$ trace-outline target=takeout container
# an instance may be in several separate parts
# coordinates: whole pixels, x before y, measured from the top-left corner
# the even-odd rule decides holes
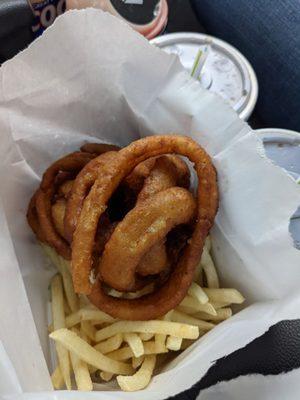
[[[286,170],[291,177],[300,185],[300,133],[295,131],[275,128],[270,128],[266,129],[261,129],[256,131],[262,138],[267,156],[278,165]],[[289,229],[290,232],[294,241],[294,244],[297,249],[300,249],[300,203],[299,207],[291,217]]]
[[[189,77],[177,58],[158,49],[117,19],[98,10],[71,11],[58,18],[52,27],[26,50],[2,66],[0,73],[0,127],[2,136],[0,146],[0,277],[0,317],[3,322],[0,326],[0,393],[8,400],[32,400],[34,396],[40,400],[85,399],[164,399],[189,388],[202,377],[216,360],[246,345],[280,320],[300,318],[300,252],[294,248],[289,232],[289,219],[300,203],[300,187],[285,171],[267,159],[259,134],[253,132],[221,98],[206,90]],[[129,393],[109,390],[95,393],[53,392],[47,367],[51,368],[47,327],[48,285],[54,270],[45,257],[27,225],[25,215],[28,202],[46,167],[54,160],[78,147],[84,141],[108,142],[123,146],[142,136],[169,132],[185,134],[195,139],[209,152],[217,169],[220,195],[219,212],[211,234],[215,260],[219,271],[222,287],[236,287],[247,299],[244,309],[232,318],[219,325],[168,364],[143,392]],[[245,392],[243,398],[251,400],[251,392]]]

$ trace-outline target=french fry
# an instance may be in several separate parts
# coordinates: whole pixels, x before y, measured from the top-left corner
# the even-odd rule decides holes
[[[55,275],[52,279],[51,285],[52,305],[52,310],[53,326],[54,330],[60,329],[65,327],[64,303],[63,294],[62,280],[60,275]],[[71,390],[70,367],[70,361],[68,351],[59,343],[57,343],[56,346],[57,355],[61,372],[68,390]]]
[[[122,333],[133,332],[139,333],[143,332],[148,333],[159,333],[184,338],[196,339],[198,337],[199,333],[198,327],[181,324],[173,322],[156,320],[152,320],[148,321],[119,321],[115,323],[96,332],[95,338],[97,342],[101,341],[118,333]]]
[[[149,383],[152,376],[155,365],[156,359],[156,355],[149,355],[144,357],[145,358],[140,368],[134,375],[130,376],[117,376],[117,381],[122,390],[127,391],[133,391],[140,390],[146,387]]]
[[[103,354],[106,354],[111,352],[117,349],[121,346],[123,339],[122,334],[119,333],[115,335],[102,342],[101,342],[94,346],[94,348],[98,351]]]
[[[166,347],[170,350],[176,351],[180,350],[182,343],[182,338],[175,337],[173,336],[169,336],[167,339],[166,343]]]
[[[144,354],[143,356],[137,357],[132,357],[132,365],[134,369],[136,369],[141,365],[144,360]]]
[[[110,381],[113,378],[114,374],[112,373],[107,372],[103,371],[99,373],[101,374],[100,375],[101,379],[105,381],[106,382]]]
[[[64,301],[64,309],[65,315],[67,315],[71,313],[71,310],[67,301],[66,300],[65,298]]]
[[[78,312],[72,313],[66,317],[66,326],[67,328],[71,328],[75,326],[80,323],[81,319],[80,314],[80,309]]]
[[[64,288],[68,304],[73,313],[75,311],[78,309],[78,298],[74,291],[73,287],[72,278],[70,272],[70,262],[66,260],[57,254],[55,250],[50,247],[46,245],[42,244],[44,250],[52,262],[56,267],[62,276]]]
[[[214,324],[209,322],[198,319],[193,316],[188,315],[180,312],[178,311],[174,311],[172,316],[172,320],[175,322],[183,323],[191,325],[198,326],[200,330],[204,331],[208,331],[214,328],[215,326]]]
[[[50,334],[50,338],[61,344],[63,346],[68,350],[76,354],[80,359],[102,371],[110,372],[116,374],[124,375],[128,375],[132,373],[133,369],[130,365],[117,361],[111,359],[104,355],[99,352],[86,342],[82,339],[75,333],[67,329],[60,329]]]
[[[150,340],[154,337],[154,333],[140,333],[139,335],[142,341],[146,341]]]
[[[96,330],[92,324],[88,321],[81,321],[81,329],[87,336],[90,340],[95,341],[95,335],[97,331]]]
[[[99,322],[98,323],[108,322],[112,322],[116,321],[114,318],[103,312],[97,309],[95,309],[86,307],[80,309],[74,313],[70,314],[66,319],[66,327],[69,328],[78,324],[79,322],[84,321],[90,321],[94,320]]]
[[[63,388],[65,382],[61,372],[61,371],[59,364],[53,372],[51,376],[52,386],[53,384],[54,389],[59,390]]]
[[[199,285],[194,282],[193,281],[188,291],[188,294],[193,298],[197,300],[201,304],[209,303],[207,302],[209,301],[208,297],[204,291]]]
[[[201,264],[201,260],[196,267],[195,270],[194,277],[194,281],[198,283],[199,285],[203,285],[203,269]]]
[[[221,303],[217,302],[212,302],[214,303],[211,303],[215,309],[216,311],[225,307],[227,307],[231,305],[232,304],[227,302],[226,304],[225,302]]]
[[[242,296],[240,292],[235,289],[230,288],[220,289],[209,288],[205,288],[203,289],[209,298],[211,302],[216,303],[240,304],[244,302],[245,298]]]
[[[190,296],[186,296],[182,301],[179,306],[180,307],[187,307],[192,309],[196,311],[193,312],[202,311],[208,313],[212,315],[216,315],[216,311],[212,304],[208,303],[204,304],[199,303],[199,301],[194,298]]]
[[[222,308],[215,310],[217,311],[217,315],[213,316],[203,312],[199,312],[195,314],[193,314],[193,317],[196,318],[204,320],[217,321],[222,321],[227,319],[231,317],[232,316],[232,312],[231,308]]]
[[[91,379],[89,370],[87,364],[79,358],[72,352],[70,352],[70,357],[72,366],[74,373],[76,383],[78,391],[92,391],[93,389],[93,384]]]
[[[208,287],[211,288],[219,288],[219,280],[215,266],[209,252],[206,247],[204,247],[201,259],[201,264],[206,277]]]
[[[124,341],[128,343],[129,347],[131,348],[134,355],[136,357],[142,356],[144,353],[144,348],[143,343],[141,339],[138,334],[130,332],[126,333],[124,333]]]
[[[211,244],[211,240],[210,236],[207,236],[206,241],[205,239],[205,244],[204,246],[207,250],[209,253],[211,250],[211,246],[212,248]]]
[[[75,381],[77,386],[78,391],[92,391],[93,389],[93,384],[90,376],[90,372],[88,366],[84,361],[77,357],[77,355],[71,352],[70,353],[71,364],[74,372]],[[73,327],[72,331],[76,333],[77,335],[81,336],[80,331]],[[83,333],[83,339],[87,339],[86,338]]]
[[[114,360],[121,361],[127,360],[133,357],[135,357],[134,356],[133,352],[129,346],[124,347],[107,354],[107,358],[108,357]],[[164,346],[158,345],[155,341],[152,341],[144,343],[144,355],[155,354],[165,353],[169,351],[168,350],[164,344]]]
[[[165,348],[166,350],[166,346],[165,344],[167,336],[165,334],[161,334],[157,333],[159,334],[155,334],[155,345],[157,350],[161,350],[158,352],[164,352]]]
[[[75,312],[78,308],[79,307],[78,298],[75,292],[74,291],[72,279],[70,272],[70,270],[69,261],[66,260],[61,257],[59,257],[60,268],[60,272],[62,276],[65,293],[68,304],[72,312]]]

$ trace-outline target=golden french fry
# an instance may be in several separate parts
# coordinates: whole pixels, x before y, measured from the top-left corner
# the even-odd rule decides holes
[[[201,263],[202,262],[199,262],[195,269],[194,277],[194,281],[198,283],[199,285],[203,285],[203,269]]]
[[[98,372],[98,368],[95,367],[87,364],[88,368],[90,374],[94,374],[97,370]]]
[[[114,360],[122,361],[127,360],[134,357],[134,355],[130,347],[126,346],[124,347],[107,354],[107,358],[108,357]],[[144,343],[144,355],[155,354],[165,353],[169,351],[168,350],[164,344],[164,346],[158,345],[155,341],[151,341],[149,342]]]
[[[172,320],[175,322],[183,323],[191,325],[198,326],[200,330],[204,331],[208,331],[214,328],[215,326],[214,324],[209,322],[198,319],[193,316],[188,315],[180,312],[178,311],[174,311],[172,316]]]
[[[209,252],[206,247],[204,247],[201,259],[201,264],[205,274],[207,282],[208,287],[211,288],[219,288],[219,280],[215,266]]]
[[[66,319],[66,328],[70,328],[78,324],[79,322],[84,321],[90,321],[94,320],[99,322],[98,323],[108,322],[112,322],[116,321],[116,320],[107,314],[99,310],[91,308],[82,308],[80,309],[76,312],[69,315]]]
[[[91,379],[89,370],[87,364],[79,358],[78,359],[77,355],[72,352],[70,352],[70,357],[72,366],[74,373],[76,383],[78,391],[92,391],[93,389],[93,384]]]
[[[54,388],[54,389],[58,390],[63,388],[62,387],[64,386],[64,379],[61,372],[60,366],[57,366],[53,373],[52,372],[51,378],[52,384]]]
[[[64,301],[64,309],[65,315],[67,315],[71,313],[71,310],[67,301],[66,300],[65,298]]]
[[[81,321],[81,329],[87,336],[90,340],[95,341],[95,335],[97,331],[96,330],[92,324],[88,321]]]
[[[40,244],[42,248],[51,261],[58,270],[60,273],[59,267],[60,269],[60,267],[58,259],[59,255],[58,254],[54,249],[49,246],[45,244],[40,242]]]
[[[75,381],[77,386],[78,391],[92,391],[93,389],[93,384],[90,375],[90,373],[88,365],[84,361],[77,357],[77,355],[71,352],[70,353],[71,364],[74,372]],[[86,335],[81,333],[78,329],[74,328],[71,330],[74,332],[83,339],[87,339]]]
[[[80,315],[80,310],[76,312],[71,314],[66,317],[66,326],[67,328],[71,328],[80,323],[81,320]]]
[[[199,301],[199,303],[203,304],[208,303],[209,300],[208,297],[204,291],[199,285],[194,282],[193,281],[188,291],[188,294],[193,298]]]
[[[232,316],[232,312],[231,308],[221,308],[216,310],[217,311],[217,315],[215,316],[213,316],[203,312],[199,312],[195,314],[193,314],[193,317],[196,318],[204,320],[217,321],[222,321],[227,319],[231,317]]]
[[[176,351],[180,350],[182,343],[182,338],[175,337],[173,336],[169,336],[167,339],[166,343],[166,347],[170,350]]]
[[[61,274],[62,276],[65,293],[68,304],[72,312],[74,312],[78,309],[79,305],[78,298],[74,290],[73,286],[72,277],[70,273],[70,262],[61,257],[59,257],[60,269]]]
[[[136,357],[142,356],[144,353],[144,348],[143,343],[141,339],[138,334],[130,332],[126,333],[124,333],[124,341],[128,343],[129,347],[131,348],[134,355]]]
[[[194,298],[190,296],[186,296],[180,304],[179,307],[186,307],[190,308],[194,310],[194,312],[201,311],[203,311],[212,315],[216,315],[216,311],[212,304],[208,303],[204,304],[199,303],[199,301]]]
[[[203,289],[209,298],[212,303],[239,304],[243,303],[245,299],[238,290],[231,288],[218,289],[212,288],[205,288]]]
[[[146,341],[150,340],[154,337],[154,333],[140,333],[139,335],[142,341]]]
[[[106,354],[111,352],[117,349],[121,346],[123,340],[122,333],[121,335],[120,333],[113,336],[102,342],[101,342],[94,346],[95,349],[103,354]]]
[[[198,327],[166,321],[156,320],[151,320],[149,321],[120,321],[116,322],[111,325],[100,330],[96,332],[95,338],[97,342],[101,341],[118,333],[122,333],[133,332],[139,333],[143,332],[148,333],[159,333],[178,337],[194,339],[198,338],[199,332]]]
[[[156,350],[161,350],[158,352],[164,352],[164,351],[166,348],[165,342],[166,342],[167,335],[163,334],[161,334],[157,333],[156,335],[155,333],[155,342]]]
[[[156,355],[149,355],[145,357],[144,361],[140,368],[134,375],[130,376],[117,376],[117,381],[122,390],[127,391],[135,391],[140,390],[144,388],[149,384],[155,365],[156,359]]]
[[[143,356],[137,357],[133,357],[132,360],[132,365],[134,369],[136,369],[141,365],[144,360],[144,354]]]
[[[101,379],[107,382],[111,380],[113,378],[114,374],[112,373],[110,373],[103,371],[99,373],[101,374],[100,375]]]
[[[96,350],[90,345],[82,339],[75,333],[67,329],[60,329],[50,334],[50,338],[62,344],[65,348],[74,353],[81,359],[87,363],[93,366],[102,371],[110,372],[116,374],[124,375],[128,375],[132,373],[133,369],[130,365],[120,362],[113,360],[102,354]]]
[[[209,253],[211,250],[211,240],[210,236],[207,236],[206,241],[205,239],[205,244],[204,246],[207,250]]]
[[[74,313],[78,308],[78,298],[74,291],[73,287],[72,278],[70,272],[71,271],[70,266],[70,262],[58,255],[56,251],[52,248],[42,243],[42,247],[52,262],[56,267],[62,276],[64,288],[68,304],[70,308]]]
[[[60,275],[55,275],[52,279],[51,284],[52,306],[52,310],[53,326],[54,330],[60,329],[65,327],[64,302],[63,296],[63,292],[62,279]],[[71,391],[70,366],[70,361],[68,351],[59,343],[57,343],[56,346],[57,355],[60,367],[67,389]]]
[[[212,304],[216,311],[225,307],[227,307],[231,305],[232,304],[227,302],[227,303],[212,302],[211,304]]]

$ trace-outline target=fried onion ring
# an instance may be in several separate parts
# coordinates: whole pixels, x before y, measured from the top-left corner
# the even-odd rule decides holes
[[[185,189],[177,187],[173,187],[159,192],[143,201],[138,203],[136,207],[126,215],[124,219],[117,226],[108,242],[107,242],[99,264],[99,272],[103,281],[108,285],[113,288],[120,291],[133,291],[135,284],[135,271],[140,261],[154,245],[163,240],[169,231],[178,225],[189,222],[194,215],[196,205],[192,194]]]
[[[145,200],[159,192],[174,186],[180,186],[188,188],[189,184],[190,173],[186,163],[177,156],[173,155],[164,155],[150,160],[154,160],[153,166],[148,165],[149,173],[145,180],[142,188],[137,198],[137,204]],[[140,275],[144,276],[158,274],[168,267],[168,259],[165,245],[163,240],[161,240],[152,247],[144,256],[137,267],[136,272]],[[140,166],[138,165],[134,171]]]
[[[67,239],[71,244],[73,235],[83,204],[85,198],[96,179],[99,173],[103,172],[109,168],[109,166],[116,156],[117,153],[112,151],[102,154],[88,163],[79,173],[76,178],[72,186],[72,188],[69,194],[64,221],[64,226],[65,234]]]
[[[40,187],[35,197],[35,205],[38,218],[39,224],[43,232],[43,238],[50,246],[54,247],[61,256],[67,259],[71,259],[71,251],[69,245],[63,237],[57,231],[53,222],[52,213],[52,202],[55,192],[56,187],[55,182],[57,177],[61,171],[76,173],[80,170],[92,159],[92,154],[80,152],[74,152],[58,160],[49,167],[44,173]]]
[[[83,145],[82,145],[80,149],[83,152],[100,155],[101,154],[112,151],[116,151],[120,150],[120,147],[114,145],[108,144],[91,143],[87,143]]]
[[[208,155],[198,144],[188,137],[175,136],[158,136],[148,137],[137,141],[116,153],[108,168],[104,168],[98,176],[84,202],[73,237],[72,250],[72,272],[75,292],[88,294],[91,301],[99,308],[113,316],[124,319],[145,320],[159,317],[175,307],[183,299],[192,281],[195,268],[200,259],[205,239],[213,223],[218,204],[218,194],[215,170]],[[192,236],[185,248],[183,253],[166,282],[157,290],[138,299],[118,299],[105,294],[99,274],[95,284],[91,283],[90,279],[94,241],[97,229],[98,220],[105,210],[108,200],[123,179],[141,162],[151,157],[170,153],[175,153],[187,157],[194,165],[198,178],[197,219]]]

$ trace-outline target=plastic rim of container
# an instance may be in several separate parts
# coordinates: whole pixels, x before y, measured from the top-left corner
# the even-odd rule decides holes
[[[174,53],[178,55],[183,65],[186,69],[191,69],[193,61],[195,58],[199,48],[202,46],[210,45],[214,56],[219,54],[221,62],[218,68],[222,68],[222,62],[227,59],[231,61],[231,69],[235,68],[235,73],[239,74],[239,78],[241,82],[240,94],[230,102],[228,96],[222,95],[222,90],[230,90],[230,85],[234,84],[230,77],[229,71],[214,70],[221,76],[221,74],[225,75],[228,71],[227,78],[228,81],[223,83],[224,87],[222,88],[222,82],[220,82],[221,90],[213,90],[213,85],[206,82],[205,87],[219,94],[224,98],[228,100],[231,105],[238,113],[241,119],[247,120],[251,114],[255,106],[258,95],[258,84],[255,72],[247,59],[235,48],[222,40],[209,35],[185,32],[173,33],[164,35],[151,40],[152,44],[170,53]],[[209,55],[203,70],[203,78],[207,74],[213,74],[208,69],[208,65],[213,65],[212,56]],[[213,81],[213,76],[205,81]],[[209,56],[211,59],[209,64]]]
[[[300,133],[295,131],[275,128],[269,128],[267,129],[261,129],[254,131],[260,135],[263,141],[266,154],[274,163],[282,168],[300,185]],[[291,215],[289,230],[293,238],[295,247],[300,250],[300,205],[292,217]]]

